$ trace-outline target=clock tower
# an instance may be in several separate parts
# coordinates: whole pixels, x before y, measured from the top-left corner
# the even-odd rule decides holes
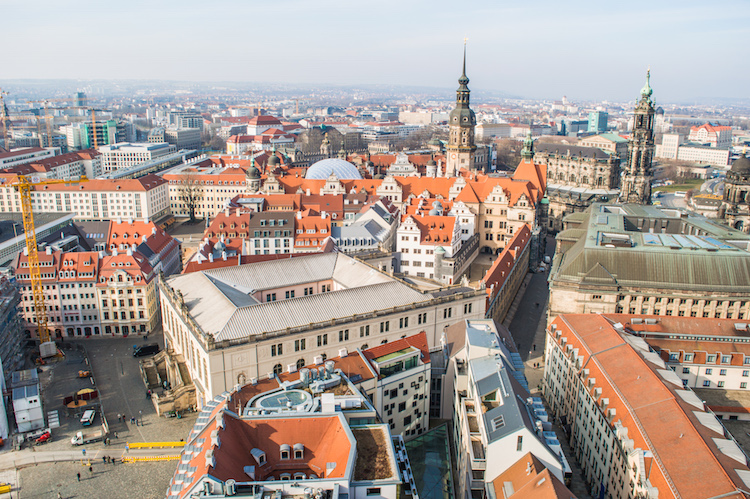
[[[463,72],[458,81],[459,86],[456,92],[456,106],[449,115],[449,140],[446,149],[446,164],[445,177],[456,176],[461,168],[468,170],[473,170],[474,164],[474,154],[476,150],[474,139],[476,120],[475,114],[470,108],[470,91],[468,87],[469,79],[466,75],[466,43],[464,47]]]

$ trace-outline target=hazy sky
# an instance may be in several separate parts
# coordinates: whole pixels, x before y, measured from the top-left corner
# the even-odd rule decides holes
[[[403,84],[453,88],[460,73],[462,39],[468,37],[467,72],[474,90],[495,90],[526,97],[613,100],[631,100],[637,97],[649,65],[652,70],[652,84],[657,102],[698,100],[705,97],[748,98],[750,67],[747,50],[750,37],[750,4],[747,0],[681,1],[562,1],[380,0],[368,2],[349,0],[156,0],[98,1],[0,0],[0,11],[6,48],[3,52],[0,79],[25,78],[219,80],[271,82],[363,84]]]

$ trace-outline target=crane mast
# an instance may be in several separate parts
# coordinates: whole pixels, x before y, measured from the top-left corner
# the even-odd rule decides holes
[[[42,358],[53,356],[57,354],[57,348],[49,333],[47,312],[38,254],[31,195],[33,188],[40,185],[65,184],[84,182],[88,180],[85,176],[79,179],[63,180],[41,180],[35,177],[29,179],[25,177],[19,177],[18,181],[12,184],[19,194],[21,199],[22,217],[24,228],[26,246],[28,254],[29,279],[31,284],[33,296],[35,314],[40,342],[40,354]]]

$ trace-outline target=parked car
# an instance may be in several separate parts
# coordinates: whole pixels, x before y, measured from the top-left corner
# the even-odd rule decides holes
[[[134,347],[133,356],[137,357],[149,355],[159,353],[160,349],[159,345],[155,343],[151,344],[148,344]]]

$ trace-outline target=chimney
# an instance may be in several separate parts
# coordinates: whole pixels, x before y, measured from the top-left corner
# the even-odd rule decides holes
[[[239,207],[237,207],[236,210],[236,216],[240,216],[241,212],[241,208]]]
[[[118,253],[116,249],[113,249],[112,254],[113,258],[114,257],[118,256]]]
[[[321,214],[321,219],[325,219],[327,214],[326,211],[322,211]]]
[[[214,260],[213,254],[211,251],[208,256],[209,256],[209,262],[213,262]]]
[[[303,219],[302,218],[302,212],[300,211],[298,211],[296,215],[296,218],[299,220]]]
[[[229,210],[230,212],[228,205],[225,209],[225,216],[229,216]]]
[[[155,235],[157,231],[156,227],[152,227],[152,235]]]
[[[146,243],[147,239],[147,237],[148,236],[144,235],[142,237],[142,243]]]

